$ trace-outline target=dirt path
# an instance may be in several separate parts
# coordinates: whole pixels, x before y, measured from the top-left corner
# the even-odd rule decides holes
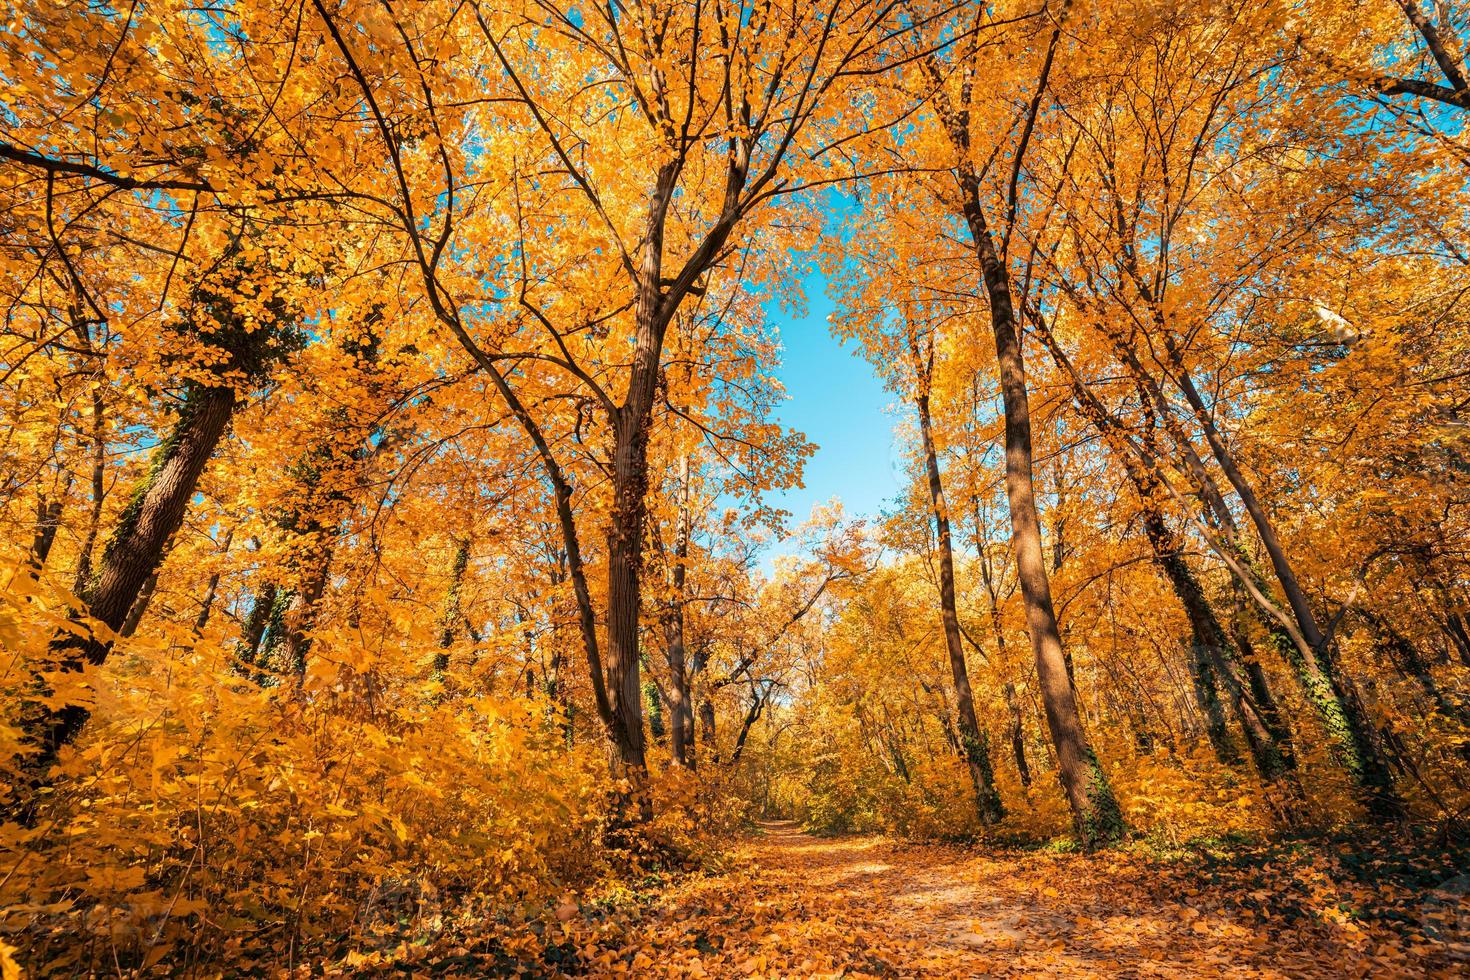
[[[608,974],[760,977],[1213,976],[1319,977],[1417,975],[1438,971],[1429,962],[1412,962],[1401,947],[1345,922],[1286,909],[1242,907],[1240,893],[1124,855],[1083,856],[903,845],[873,837],[817,838],[788,823],[766,823],[744,849],[734,871],[684,884],[628,935],[622,956],[607,963]]]

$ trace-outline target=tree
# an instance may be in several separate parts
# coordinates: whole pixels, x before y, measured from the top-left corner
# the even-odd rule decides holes
[[[460,21],[428,10],[412,22],[369,8],[314,6],[344,68],[356,83],[365,129],[376,136],[390,177],[389,206],[434,311],[484,371],[536,450],[555,500],[582,623],[582,643],[615,764],[634,786],[634,816],[647,817],[638,640],[651,428],[670,327],[687,301],[714,298],[716,274],[730,263],[752,261],[736,229],[759,219],[770,229],[770,202],[814,184],[850,176],[823,156],[836,137],[829,122],[846,77],[883,68],[888,10],[833,1],[788,11],[764,7],[735,27],[719,6],[679,3],[579,11],[532,3],[535,19],[477,7]],[[583,541],[564,455],[510,368],[519,355],[475,336],[477,304],[461,302],[444,266],[446,258],[483,235],[484,214],[462,211],[478,203],[479,169],[488,163],[514,199],[518,243],[504,268],[506,291],[516,299],[509,327],[539,332],[534,359],[554,369],[553,386],[571,391],[598,415],[611,487],[605,534],[607,580],[605,644],[599,639],[582,557]],[[526,213],[575,196],[583,233],[606,291],[600,303],[565,296],[559,283],[542,284],[577,243],[528,237]],[[380,24],[411,80],[374,78],[363,65],[357,24]],[[530,151],[481,161],[463,150],[461,140],[488,124],[513,128]],[[479,108],[451,94],[494,73],[505,109],[483,120]],[[571,74],[605,79],[591,88],[535,84],[552,52]],[[589,329],[595,341],[610,330],[633,345],[627,362],[610,363],[586,342]],[[457,57],[434,58],[422,38],[454,35]],[[406,153],[397,133],[424,133],[427,152]],[[647,161],[643,172],[602,162],[609,157]],[[715,45],[713,59],[696,54],[707,38]]]
[[[169,542],[182,523],[187,505],[239,406],[298,343],[294,309],[299,284],[286,280],[282,289],[260,275],[271,271],[270,259],[241,231],[194,291],[172,330],[196,360],[174,366],[184,378],[181,400],[170,432],[153,451],[148,470],[134,489],[106,543],[101,561],[81,597],[87,616],[102,628],[82,635],[60,635],[52,649],[62,675],[102,665],[111,647],[109,634],[124,631],[129,612],[140,603],[145,584],[154,581]],[[30,764],[39,773],[46,772],[59,750],[75,738],[90,714],[82,703],[65,700],[59,707],[37,706],[26,721],[27,733],[39,751]],[[43,690],[43,696],[56,700],[58,692]]]

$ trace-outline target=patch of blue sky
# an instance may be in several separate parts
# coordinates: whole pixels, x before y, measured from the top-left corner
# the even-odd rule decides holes
[[[804,310],[787,308],[772,300],[766,312],[779,334],[782,346],[781,361],[773,372],[786,389],[788,399],[777,408],[776,421],[802,432],[818,448],[805,467],[804,486],[770,494],[768,501],[792,514],[792,527],[804,521],[814,508],[840,498],[846,515],[877,517],[904,486],[903,453],[896,440],[895,427],[902,421],[893,397],[855,346],[842,344],[830,331],[830,318],[837,311],[821,271],[809,271],[802,283],[807,299]],[[777,555],[791,553],[791,546],[774,541],[767,550],[767,563]]]

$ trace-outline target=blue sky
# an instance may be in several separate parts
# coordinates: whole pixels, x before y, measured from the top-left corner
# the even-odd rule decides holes
[[[848,515],[876,515],[899,490],[892,430],[898,418],[887,410],[894,400],[853,345],[843,346],[829,331],[828,318],[835,308],[827,293],[826,278],[816,271],[803,281],[808,307],[803,315],[793,315],[772,304],[768,311],[783,344],[782,362],[776,372],[790,396],[777,413],[780,422],[803,432],[819,449],[807,463],[803,488],[772,495],[772,502],[792,513],[793,526],[807,519],[813,506],[840,496]]]

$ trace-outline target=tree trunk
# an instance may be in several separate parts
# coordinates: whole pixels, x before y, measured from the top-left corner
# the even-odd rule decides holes
[[[1003,803],[995,786],[990,756],[988,733],[978,720],[962,644],[958,616],[951,529],[932,432],[929,389],[933,363],[932,341],[926,358],[921,358],[917,345],[911,341],[916,383],[915,404],[918,413],[931,505],[937,535],[941,618],[956,696],[959,733],[962,750],[976,796],[976,807],[981,824],[987,827],[999,822],[1005,815]]]
[[[677,765],[693,768],[695,764],[693,745],[693,715],[689,688],[682,603],[670,613],[665,625],[666,655],[669,678],[668,684],[671,750],[673,760]]]
[[[1237,661],[1244,673],[1251,702],[1271,735],[1274,745],[1281,755],[1284,768],[1289,771],[1296,770],[1296,755],[1291,729],[1287,724],[1275,695],[1268,682],[1245,625],[1244,599],[1237,600],[1232,632]],[[1283,637],[1280,642],[1290,642]],[[1238,592],[1240,583],[1235,583]]]
[[[662,746],[667,742],[668,732],[664,712],[664,694],[651,676],[643,682],[643,693],[647,706],[646,713],[649,734],[656,745]]]
[[[646,485],[647,416],[636,417],[625,405],[615,427],[614,476],[614,506],[608,538],[607,650],[606,657],[608,716],[603,719],[608,730],[614,775],[629,782],[632,794],[623,816],[635,819],[650,819],[652,810],[645,793],[646,773],[638,635],[641,606],[640,582]]]
[[[100,532],[100,525],[106,490],[105,486],[106,438],[105,406],[99,389],[92,395],[92,427],[91,440],[92,462],[90,478],[92,499],[87,528],[79,553],[77,568],[72,592],[79,597],[83,595],[92,577],[92,561],[97,537]]]
[[[174,548],[174,538],[170,537],[165,544],[157,566],[143,583],[118,633],[121,638],[129,638],[135,634],[149,607],[156,591],[161,567]]]
[[[574,717],[574,703],[571,698],[569,687],[563,675],[565,659],[560,618],[564,615],[575,614],[575,599],[571,610],[555,606],[552,611],[550,644],[551,650],[546,686],[546,693],[548,700],[548,714],[559,713],[558,718],[567,746],[571,747],[575,740]],[[566,552],[557,553],[557,561],[550,571],[550,580],[554,590],[568,580]]]
[[[1170,369],[1202,427],[1211,450],[1238,495],[1245,488],[1241,498],[1263,541],[1268,533],[1275,545],[1267,545],[1292,610],[1298,634],[1293,636],[1266,615],[1260,617],[1333,742],[1334,753],[1361,790],[1370,811],[1382,818],[1400,820],[1403,812],[1386,763],[1376,747],[1370,726],[1357,699],[1347,697],[1328,648],[1272,527],[1204,408],[1204,404],[1169,338]],[[1153,404],[1186,459],[1187,467],[1225,534],[1224,547],[1232,552],[1240,571],[1265,592],[1240,541],[1232,515],[1190,441],[1174,417],[1174,409],[1123,338],[1109,332],[1114,348],[1146,397]],[[1167,333],[1167,325],[1155,310],[1154,323],[1161,333]],[[1264,679],[1257,673],[1252,675],[1253,687]],[[1273,725],[1275,732],[1284,731],[1284,726]]]
[[[1004,693],[1010,720],[1009,736],[1014,760],[1022,786],[1027,787],[1031,786],[1031,773],[1026,757],[1024,731],[1021,712],[1014,684],[1008,682],[1004,687]]]
[[[638,633],[641,608],[642,552],[648,488],[648,439],[659,381],[664,337],[673,310],[667,309],[661,283],[665,222],[679,174],[677,161],[661,164],[651,194],[637,261],[634,347],[626,399],[611,419],[614,441],[612,456],[613,509],[607,538],[608,560],[606,684],[607,708],[603,721],[608,730],[614,773],[629,783],[632,798],[619,801],[620,819],[645,822],[653,817],[646,789],[647,775],[643,727]]]
[[[699,711],[701,732],[700,737],[706,749],[704,749],[711,761],[717,761],[718,754],[716,742],[716,715],[714,703],[708,696],[701,701]]]
[[[1144,452],[1130,446],[1120,424],[1083,381],[1041,318],[1033,315],[1036,330],[1069,383],[1075,403],[1124,466],[1143,513],[1143,526],[1155,563],[1165,575],[1184,608],[1192,632],[1189,666],[1196,701],[1205,718],[1205,732],[1219,761],[1233,766],[1240,757],[1230,739],[1220,695],[1215,662],[1227,639],[1190,568],[1181,555],[1181,543],[1169,527],[1155,498],[1162,489],[1157,456],[1140,460]],[[1240,718],[1249,740],[1249,720]]]
[[[1212,745],[1222,762],[1233,764],[1239,757],[1229,742],[1218,687],[1212,682],[1203,690],[1195,672],[1208,670],[1211,681],[1223,686],[1256,768],[1265,782],[1272,783],[1289,776],[1294,767],[1294,757],[1259,704],[1248,694],[1235,669],[1230,642],[1193,573],[1179,552],[1177,538],[1163,526],[1162,515],[1155,512],[1146,516],[1146,525],[1155,525],[1147,531],[1154,544],[1156,559],[1185,608],[1193,635],[1191,670],[1196,677],[1196,694],[1207,717],[1207,729]]]
[[[274,593],[274,599],[269,608],[264,634],[255,662],[257,669],[255,677],[258,684],[275,684],[283,670],[276,652],[283,644],[287,626],[287,614],[295,602],[296,590],[277,588]],[[272,672],[278,676],[272,677]]]
[[[282,647],[282,670],[291,674],[299,685],[304,679],[313,634],[328,584],[335,551],[345,526],[344,509],[351,499],[349,490],[363,466],[390,443],[385,440],[352,442],[361,438],[346,409],[338,408],[328,414],[329,427],[291,467],[302,471],[299,496],[281,518],[280,525],[295,539],[292,555],[294,598],[285,611],[282,632],[278,640]],[[365,364],[376,365],[376,342],[362,355]]]
[[[1449,637],[1453,646],[1462,665],[1470,667],[1470,629],[1467,629],[1465,618],[1456,612],[1452,610],[1446,612],[1444,621],[1441,625],[1442,631]]]
[[[454,643],[460,622],[464,619],[461,601],[461,589],[469,561],[469,538],[460,538],[451,564],[449,585],[447,589],[440,617],[440,631],[438,639],[439,652],[435,654],[432,666],[433,675],[443,678],[450,666],[450,650]]]
[[[1465,705],[1445,692],[1440,686],[1416,645],[1400,632],[1385,618],[1366,610],[1357,610],[1358,616],[1367,623],[1374,632],[1376,645],[1383,656],[1402,677],[1413,682],[1437,712],[1464,729],[1470,730],[1470,712]],[[1461,741],[1456,750],[1461,757],[1470,762],[1470,743]]]
[[[220,570],[215,570],[208,579],[205,595],[201,601],[201,605],[194,624],[194,630],[196,634],[201,633],[207,625],[212,613],[212,608],[216,598],[221,575]],[[221,555],[228,555],[233,537],[234,529],[230,528],[227,532],[221,548]]]
[[[156,568],[144,582],[122,626],[118,632],[121,638],[128,638],[134,635],[148,609],[157,586],[159,572]]]
[[[38,573],[44,568],[55,540],[60,523],[62,508],[62,500],[47,500],[44,495],[37,500],[35,532],[29,555],[31,567]]]
[[[294,600],[285,612],[282,656],[284,669],[293,676],[298,684],[304,680],[308,654],[321,603],[328,583],[334,550],[333,544],[313,546],[313,560]]]
[[[149,471],[131,498],[105,548],[100,566],[83,597],[88,615],[114,633],[120,631],[145,582],[159,567],[167,541],[178,529],[202,473],[225,432],[237,402],[233,388],[194,386],[190,389],[172,431],[154,452]],[[78,705],[67,705],[57,709],[41,708],[27,721],[26,732],[42,749],[32,764],[38,772],[48,767],[61,747],[72,742],[90,715],[88,709]],[[62,635],[52,645],[61,671],[73,672],[104,663],[111,648],[111,639],[101,632],[86,638]]]
[[[1228,766],[1239,763],[1239,753],[1230,739],[1219,689],[1221,684],[1239,686],[1234,674],[1217,666],[1223,664],[1221,653],[1228,641],[1195,576],[1180,553],[1180,543],[1167,526],[1157,508],[1145,505],[1144,524],[1156,565],[1162,570],[1185,610],[1191,632],[1189,666],[1196,702],[1205,719],[1206,735],[1218,760]],[[1249,742],[1251,738],[1252,719],[1240,702],[1235,701],[1236,715]]]
[[[984,534],[979,501],[977,497],[971,499],[974,506],[975,542],[979,565],[989,605],[989,620],[998,658],[1004,665],[1009,663],[1008,646],[1001,620],[999,586],[990,561]],[[1004,694],[1009,716],[1009,737],[1014,761],[1022,787],[1030,787],[1032,779],[1026,756],[1023,716],[1014,683],[1008,682],[1004,686]]]
[[[686,678],[686,692],[688,719],[687,734],[690,768],[696,768],[700,754],[703,750],[700,746],[708,739],[712,739],[713,723],[712,717],[707,727],[703,725],[704,702],[697,706],[696,683],[698,678],[702,676],[708,661],[708,651],[703,642],[698,642],[689,650],[686,637],[686,651],[688,655]],[[708,748],[713,749],[713,744],[710,740]]]
[[[260,587],[252,604],[250,612],[246,619],[238,647],[237,657],[238,669],[248,674],[248,669],[257,666],[261,646],[277,597],[277,586],[271,582],[265,582]]]
[[[756,684],[752,682],[752,700],[747,710],[733,747],[730,758],[730,763],[732,767],[741,757],[749,735],[755,724],[762,716],[771,692],[769,688],[764,692],[759,691]]]
[[[1005,415],[1006,485],[1012,529],[1012,542],[1047,722],[1057,754],[1061,779],[1069,800],[1079,840],[1086,849],[1118,839],[1124,833],[1123,817],[1100,763],[1086,738],[1067,668],[1046,569],[1032,475],[1032,434],[1023,354],[1011,294],[1008,272],[995,248],[981,206],[979,181],[965,164],[960,171],[962,206],[980,264],[988,297]]]
[[[689,462],[686,455],[679,460],[679,502],[671,571],[672,597],[664,618],[665,645],[668,680],[669,714],[671,753],[675,765],[694,768],[694,725],[686,647],[685,622],[686,583],[691,531],[688,499],[689,487]]]

